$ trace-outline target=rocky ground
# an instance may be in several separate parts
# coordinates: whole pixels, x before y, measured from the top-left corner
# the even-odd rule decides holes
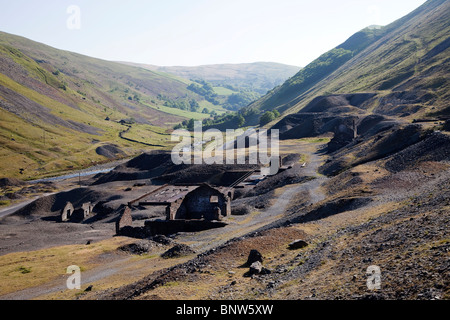
[[[425,299],[448,299],[450,284],[450,259],[449,255],[450,243],[448,228],[450,203],[450,170],[428,186],[429,193],[411,197],[394,210],[384,210],[387,208],[358,209],[341,217],[333,216],[325,219],[304,224],[269,229],[237,238],[198,256],[188,262],[153,274],[131,285],[90,297],[105,299],[164,299],[173,294],[178,297],[189,288],[189,284],[195,284],[196,290],[190,288],[192,298],[221,299],[346,299]],[[243,267],[251,250],[259,250],[264,256],[263,265],[270,272],[245,277],[248,267]],[[374,265],[379,266],[381,271],[381,289],[373,291],[367,288],[367,268]],[[294,239],[304,239],[308,245],[302,249],[290,250],[289,245]],[[202,292],[202,288],[214,283],[218,287]],[[166,284],[176,282],[174,288]],[[363,210],[372,211],[368,216]]]
[[[396,155],[356,167],[330,180],[322,180],[320,184],[328,196],[320,201],[312,203],[298,197],[287,210],[287,216],[246,235],[232,239],[223,245],[214,248],[185,263],[153,274],[131,285],[89,297],[105,299],[165,299],[169,296],[181,297],[188,292],[193,299],[340,299],[348,300],[373,299],[439,300],[449,298],[450,283],[449,270],[450,265],[448,228],[450,216],[450,163],[443,159],[443,154],[435,148],[436,157],[427,157],[428,162],[417,162],[415,166],[401,164],[396,170],[392,170],[392,164],[400,155]],[[248,266],[243,267],[251,250],[259,250],[264,257],[262,264],[264,271],[250,276]],[[379,266],[381,286],[378,290],[369,290],[367,282],[369,277],[368,268],[372,266]],[[288,245],[297,239],[305,241],[308,246],[292,250]],[[336,201],[343,199],[358,199],[362,195],[371,201]],[[415,145],[416,154],[422,149],[421,145]]]
[[[87,259],[101,264],[88,265],[82,291],[74,296],[55,282],[46,282],[45,290],[37,286],[19,291],[16,297],[56,299],[268,299],[449,299],[449,264],[450,160],[446,146],[449,140],[446,134],[424,135],[420,141],[384,157],[351,166],[334,176],[327,177],[318,173],[320,166],[331,166],[336,157],[325,153],[326,141],[290,140],[283,142],[282,148],[304,155],[291,155],[285,160],[291,160],[292,168],[257,185],[258,193],[251,189],[241,191],[233,206],[247,208],[227,219],[227,227],[194,233],[177,233],[168,238],[139,240],[125,237],[114,237],[115,208],[156,186],[127,178],[129,174],[136,175],[145,161],[140,161],[120,167],[118,171],[95,177],[91,186],[42,199],[16,214],[2,220],[1,257],[5,268],[16,252],[40,249],[48,261],[56,261],[57,255],[46,253],[54,248],[65,248],[70,255],[73,249],[59,246],[70,244],[88,245],[82,252],[105,246],[101,254]],[[52,209],[75,195],[82,201],[101,198],[109,200],[100,207],[107,212],[88,223],[78,224],[56,222],[57,211]],[[380,267],[381,288],[374,291],[367,287],[367,269],[372,266]],[[136,223],[158,213],[138,210],[134,212]],[[256,265],[247,265],[249,254],[257,250],[262,258]],[[15,264],[27,270],[21,256]],[[182,167],[185,177],[189,176],[187,169]],[[6,297],[15,298],[11,291]],[[47,233],[36,232],[39,228]]]

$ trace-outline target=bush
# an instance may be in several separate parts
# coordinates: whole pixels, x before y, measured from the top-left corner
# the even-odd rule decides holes
[[[277,117],[275,113],[271,111],[266,111],[260,118],[260,125],[263,126],[268,123],[269,123],[277,118]],[[278,111],[277,114],[279,115]]]

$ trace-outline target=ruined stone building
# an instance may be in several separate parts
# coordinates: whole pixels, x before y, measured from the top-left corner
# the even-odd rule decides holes
[[[93,205],[89,202],[85,203],[79,208],[75,209],[71,202],[67,202],[65,206],[62,210],[60,215],[61,219],[61,222],[65,222],[69,221],[74,222],[80,222],[82,221],[91,215],[93,209]]]
[[[64,208],[62,209],[61,214],[61,221],[64,222],[69,221],[74,211],[74,208],[71,202],[67,202]]]
[[[129,202],[121,208],[120,213],[116,221],[116,234],[142,238],[158,234],[163,234],[167,235],[179,232],[193,232],[226,226],[227,222],[222,220],[231,215],[231,202],[234,196],[235,189],[244,188],[249,185],[254,185],[265,178],[261,168],[260,172],[254,169],[240,170],[228,170],[224,172],[204,174],[208,183],[198,183],[185,181],[172,184],[167,184],[160,186],[155,186],[155,189]],[[165,211],[165,219],[150,219],[145,221],[143,226],[133,226],[132,210],[141,210],[146,207],[163,207]],[[277,163],[282,164],[281,158]]]
[[[231,204],[232,192],[226,189],[217,189],[207,185],[202,185],[187,193],[182,200],[171,204],[171,205],[166,208],[166,212],[167,220],[186,219],[188,220],[193,219],[218,220],[231,215]]]
[[[203,219],[211,221],[216,220],[220,220],[224,217],[231,215],[231,202],[233,191],[228,188],[215,188],[207,184],[203,184],[196,186],[167,186],[148,195],[139,201],[139,205],[144,206],[166,206],[166,220],[198,220]]]

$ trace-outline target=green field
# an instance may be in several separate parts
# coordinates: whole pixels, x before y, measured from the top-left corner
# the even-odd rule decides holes
[[[236,93],[237,92],[224,87],[213,87],[214,91],[219,95],[224,96],[228,96],[234,93]]]

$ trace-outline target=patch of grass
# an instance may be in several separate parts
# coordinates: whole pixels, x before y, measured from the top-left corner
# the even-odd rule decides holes
[[[181,282],[177,281],[170,281],[172,282],[167,282],[163,284],[163,287],[173,287],[180,286],[181,284]]]
[[[123,134],[123,137],[131,139],[142,142],[147,144],[151,144],[157,146],[165,146],[170,147],[172,143],[171,140],[171,136],[162,129],[154,126],[143,124],[133,124],[127,132]]]
[[[10,205],[11,201],[9,200],[0,200],[0,206],[6,206]]]
[[[234,93],[236,93],[237,92],[224,87],[213,87],[215,93],[222,96],[228,96]]]
[[[21,267],[17,268],[17,271],[21,273],[22,274],[32,273],[31,272],[31,267],[27,267],[19,266]]]
[[[309,140],[309,142],[314,143],[329,143],[331,140],[331,138],[316,138],[318,139],[313,139]]]
[[[67,276],[66,271],[67,267],[71,265],[75,265],[79,266],[82,272],[91,269],[97,265],[95,258],[104,253],[114,251],[120,246],[130,242],[130,239],[119,237],[88,245],[72,245],[56,247],[34,251],[12,253],[0,256],[0,295],[2,295],[41,285],[62,276]]]
[[[206,118],[209,118],[209,116],[210,115],[201,113],[193,112],[188,111],[175,108],[168,107],[161,105],[156,106],[148,105],[152,108],[170,114],[179,116],[184,118],[198,120],[202,120]]]
[[[300,266],[307,262],[308,259],[303,259],[299,261],[297,265]]]

